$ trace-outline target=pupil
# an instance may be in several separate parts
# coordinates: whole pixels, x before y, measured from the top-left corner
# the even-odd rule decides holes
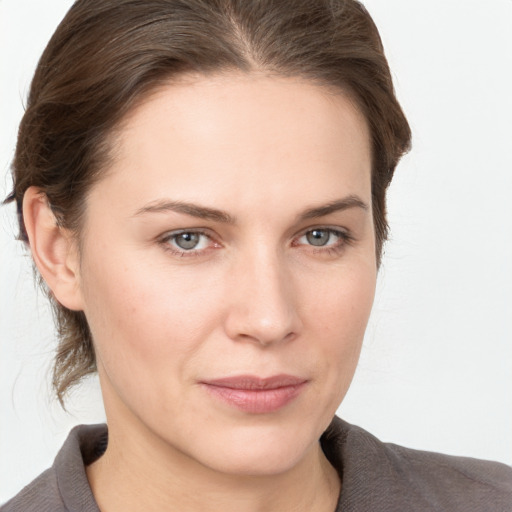
[[[199,235],[196,233],[180,233],[176,238],[176,244],[182,249],[188,250],[196,247],[199,241]]]
[[[311,245],[318,246],[322,246],[326,244],[329,240],[330,236],[329,232],[325,230],[313,230],[306,235],[308,241]]]

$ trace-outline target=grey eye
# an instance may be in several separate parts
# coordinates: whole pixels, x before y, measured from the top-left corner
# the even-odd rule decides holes
[[[196,248],[199,243],[201,235],[200,233],[187,232],[183,232],[174,236],[174,241],[177,246],[181,249],[186,250],[190,250]]]
[[[308,243],[314,246],[324,246],[330,241],[331,233],[329,230],[316,229],[306,233],[306,238]]]

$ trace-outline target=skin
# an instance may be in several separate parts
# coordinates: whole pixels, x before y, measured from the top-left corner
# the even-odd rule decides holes
[[[28,189],[23,207],[35,262],[58,300],[67,307],[85,312],[94,340],[109,429],[109,444],[105,455],[86,470],[99,507],[106,512],[119,510],[334,511],[340,488],[338,476],[321,451],[319,440],[345,395],[354,374],[374,295],[376,276],[375,245],[371,206],[371,163],[369,133],[364,118],[345,95],[298,79],[232,73],[207,77],[189,77],[158,90],[130,114],[119,129],[113,165],[89,194],[79,255],[72,236],[57,226],[45,201],[36,189]],[[297,397],[276,411],[261,414],[244,411],[218,399],[206,390],[203,381],[245,374],[264,377],[287,373],[305,380]],[[181,250],[175,232],[201,233],[195,250]],[[224,212],[214,216],[175,205],[185,203]],[[314,228],[325,245],[312,245]],[[336,202],[339,209],[321,209]]]

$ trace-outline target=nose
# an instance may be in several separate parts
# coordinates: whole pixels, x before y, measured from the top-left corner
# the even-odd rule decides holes
[[[298,335],[301,327],[300,317],[297,307],[298,298],[294,292],[293,280],[285,261],[272,251],[267,249],[241,259],[232,271],[229,281],[229,288],[227,294],[231,298],[228,302],[228,309],[225,322],[225,329],[228,336],[233,340],[254,342],[264,346],[290,341]]]

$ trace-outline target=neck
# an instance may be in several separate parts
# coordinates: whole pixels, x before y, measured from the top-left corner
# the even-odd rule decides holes
[[[109,422],[109,442],[106,453],[97,461],[87,468],[87,475],[94,495],[100,509],[105,512],[127,512],[144,509],[149,512],[177,511],[184,512],[208,511],[239,512],[334,512],[341,485],[336,471],[326,459],[319,442],[314,445],[297,465],[284,473],[259,476],[220,473],[203,465],[169,446],[156,436]]]

